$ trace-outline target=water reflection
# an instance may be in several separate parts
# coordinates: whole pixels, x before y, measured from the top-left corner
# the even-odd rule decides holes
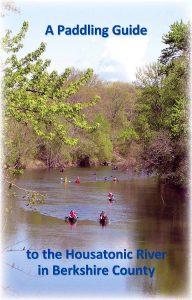
[[[34,265],[29,264],[22,249],[34,249],[39,250],[49,248],[64,251],[70,249],[97,251],[97,249],[110,249],[118,251],[124,249],[148,249],[152,251],[166,251],[167,257],[165,261],[146,262],[149,266],[155,265],[156,271],[154,278],[150,279],[144,276],[139,278],[129,276],[119,277],[110,276],[99,278],[83,278],[79,279],[75,277],[56,278],[50,276],[45,279],[38,277],[34,284],[29,285],[26,276],[8,267],[6,273],[6,284],[18,295],[24,282],[25,287],[22,293],[45,295],[50,294],[69,294],[72,287],[76,294],[84,295],[95,294],[124,296],[128,294],[139,295],[183,295],[187,288],[187,250],[187,217],[186,213],[187,201],[184,194],[172,189],[163,191],[163,202],[160,188],[154,179],[142,178],[133,178],[125,173],[117,170],[112,171],[108,168],[100,168],[96,169],[72,169],[64,170],[64,174],[69,180],[67,184],[61,181],[61,174],[57,171],[28,171],[17,180],[17,184],[23,187],[48,193],[48,198],[45,204],[39,205],[32,209],[28,208],[19,190],[15,201],[11,197],[12,213],[8,215],[8,220],[4,237],[6,249],[19,250],[6,252],[5,261],[21,267],[26,271],[35,275],[37,271]],[[65,218],[72,209],[78,212],[78,222],[74,224],[66,223]],[[105,211],[110,221],[106,226],[100,226],[98,218],[102,210]],[[134,266],[139,267],[144,263],[139,261],[122,262],[123,267]],[[109,268],[117,262],[105,261],[99,261],[101,266],[106,264]],[[111,202],[106,198],[109,192],[113,192],[116,201]],[[118,178],[118,183],[104,179],[112,176]],[[74,182],[78,175],[82,181],[77,186]],[[46,262],[38,261],[41,265]],[[97,290],[100,283],[101,290]]]

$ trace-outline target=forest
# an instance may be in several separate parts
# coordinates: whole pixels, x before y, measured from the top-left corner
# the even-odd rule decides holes
[[[6,59],[4,64],[3,95],[4,141],[4,168],[13,174],[22,173],[25,168],[58,168],[70,166],[82,166],[113,165],[126,170],[130,170],[138,174],[143,172],[149,175],[157,176],[162,182],[181,187],[185,187],[188,181],[189,99],[189,26],[181,20],[170,25],[169,31],[163,35],[162,40],[164,47],[160,52],[158,60],[139,70],[136,75],[136,81],[132,83],[118,82],[108,82],[101,79],[92,69],[80,70],[68,68],[61,74],[56,71],[49,71],[51,60],[41,58],[46,51],[46,45],[42,42],[35,50],[21,58],[20,53],[29,26],[28,22],[24,22],[19,33],[15,36],[8,30],[3,40],[3,48],[6,54]]]

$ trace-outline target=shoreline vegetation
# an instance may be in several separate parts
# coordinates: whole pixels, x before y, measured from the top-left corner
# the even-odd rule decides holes
[[[23,168],[34,169],[45,168],[52,169],[78,166],[83,167],[106,165],[114,166],[126,170],[131,170],[137,173],[144,172],[148,175],[156,174],[161,182],[182,188],[188,185],[188,143],[189,67],[189,25],[180,21],[170,25],[170,31],[162,36],[162,40],[165,46],[157,61],[137,71],[135,83],[117,82],[107,82],[100,79],[92,69],[82,70],[68,68],[60,75],[56,71],[48,72],[48,68],[51,62],[47,59],[42,60],[41,56],[46,50],[46,46],[43,42],[36,50],[20,58],[19,52],[23,45],[23,41],[28,30],[29,22],[24,22],[20,32],[15,36],[8,30],[3,40],[3,46],[7,56],[4,65],[4,80],[3,84],[4,106],[4,167],[11,175],[22,173]]]

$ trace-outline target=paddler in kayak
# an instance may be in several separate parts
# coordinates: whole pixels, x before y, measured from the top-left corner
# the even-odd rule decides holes
[[[78,176],[77,179],[76,178],[75,183],[80,184],[80,178]]]
[[[109,219],[105,212],[103,210],[100,214],[100,216],[99,220],[101,225],[103,226],[107,224],[108,222],[109,224]]]
[[[112,179],[114,182],[118,182],[120,180],[116,177],[112,177],[114,178]]]
[[[108,199],[110,202],[115,201],[114,195],[110,192],[108,195]]]
[[[76,212],[73,210],[71,210],[69,214],[69,218],[77,218],[77,212]]]
[[[76,210],[71,210],[68,217],[65,219],[72,223],[75,223],[77,221],[78,215],[77,217],[77,212],[74,211]]]
[[[100,214],[100,219],[104,219],[102,218],[106,217],[106,214],[103,210]]]
[[[64,183],[66,183],[68,182],[68,178],[66,177],[64,177],[64,181],[63,179]]]

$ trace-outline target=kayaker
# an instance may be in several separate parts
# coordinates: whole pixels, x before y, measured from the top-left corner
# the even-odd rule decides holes
[[[113,177],[113,181],[116,181],[114,182],[120,181],[115,177]]]
[[[77,179],[76,178],[75,183],[79,184],[80,182],[80,178],[78,176]]]
[[[107,217],[106,213],[103,211],[100,213],[100,220],[101,220]]]
[[[77,217],[77,213],[73,210],[71,210],[69,216],[69,218],[76,219]]]
[[[110,192],[108,195],[108,200],[110,201],[114,201],[114,195]]]

